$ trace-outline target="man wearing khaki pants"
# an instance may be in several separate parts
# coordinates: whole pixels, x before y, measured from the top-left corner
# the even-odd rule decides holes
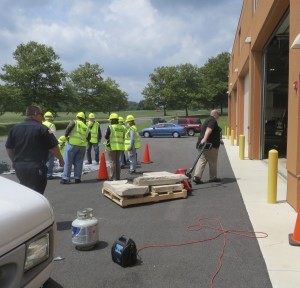
[[[221,130],[218,125],[217,121],[220,115],[219,110],[212,110],[209,117],[205,121],[202,126],[200,134],[197,143],[197,147],[206,143],[211,143],[213,147],[209,150],[204,150],[196,165],[193,181],[196,184],[203,184],[203,181],[201,180],[207,161],[209,164],[209,178],[210,176],[209,182],[219,182],[222,180],[219,178],[217,178],[217,164],[219,148],[220,144],[223,144],[223,141],[221,139]]]

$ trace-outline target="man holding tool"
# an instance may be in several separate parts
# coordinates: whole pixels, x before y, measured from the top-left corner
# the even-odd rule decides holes
[[[204,150],[196,165],[193,181],[196,184],[203,184],[203,181],[201,179],[203,172],[208,161],[209,164],[209,175],[210,177],[209,182],[219,182],[222,180],[219,178],[217,178],[217,164],[219,148],[220,144],[224,144],[220,137],[221,129],[218,125],[217,121],[220,115],[219,111],[214,109],[211,112],[209,117],[205,121],[202,126],[200,134],[197,143],[196,148],[207,143],[212,143],[212,148],[208,150]]]

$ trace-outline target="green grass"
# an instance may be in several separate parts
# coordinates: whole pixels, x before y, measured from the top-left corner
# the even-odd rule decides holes
[[[161,118],[165,118],[167,121],[175,117],[180,116],[185,116],[185,110],[173,110],[167,111],[168,116],[163,116],[163,111],[156,112],[155,110],[138,110],[134,111],[124,111],[118,112],[118,115],[126,118],[126,116],[131,114],[138,118],[155,118],[153,117]],[[13,125],[9,125],[6,123],[15,123],[22,122],[25,117],[24,115],[8,112],[0,116],[0,135],[7,135],[9,128]],[[75,119],[77,113],[72,113],[60,112],[55,119],[56,124],[57,122],[57,129],[60,130],[59,126],[66,127],[67,123],[59,123],[62,124],[58,126],[59,122],[68,122]],[[198,115],[203,123],[209,114],[209,110],[199,110],[197,111],[189,111],[189,115]],[[223,129],[223,134],[225,134],[224,130],[225,126],[228,127],[228,119],[227,114],[220,117],[218,121],[219,126]],[[96,118],[101,123],[105,123],[108,118],[107,114],[100,112],[95,112]],[[152,126],[152,121],[150,120],[144,122],[137,125],[138,130]]]
[[[126,116],[131,114],[135,116],[136,118],[145,117],[166,117],[164,116],[163,115],[163,111],[156,112],[155,110],[137,110],[133,111],[123,111],[117,112],[118,115],[124,117],[125,120]],[[0,123],[4,123],[19,122],[21,121],[26,117],[20,113],[18,114],[10,112],[7,112],[0,116]],[[59,112],[55,119],[57,121],[62,121],[71,120],[75,119],[77,113],[73,113]],[[166,118],[173,118],[177,116],[185,116],[185,111],[183,110],[173,110],[171,111],[166,111],[168,112]],[[108,113],[98,112],[94,112],[97,119],[97,120],[104,119],[108,119]],[[203,114],[199,110],[196,114],[198,115]],[[195,114],[193,110],[193,113],[189,113],[189,115]],[[88,116],[89,112],[85,114]]]
[[[125,117],[130,114],[134,115],[136,118],[145,117],[153,117],[166,118],[166,120],[179,116],[185,116],[185,110],[167,110],[167,116],[164,117],[162,109],[158,112],[154,110],[136,110],[134,111],[123,111],[117,112],[119,116]],[[0,116],[0,123],[14,123],[23,121],[25,117],[24,115],[10,112],[7,112]],[[59,112],[54,121],[69,121],[75,119],[77,113],[73,113]],[[188,111],[189,115],[199,115],[202,122],[209,114],[209,110],[198,110],[196,111]],[[103,120],[108,119],[108,114],[101,112],[94,112],[97,120]]]
[[[222,134],[225,135],[226,133],[225,134],[226,130],[225,132],[225,126],[228,127],[228,116],[226,115],[222,115],[224,116],[220,116],[218,120],[218,124],[220,128],[221,126],[222,130]]]

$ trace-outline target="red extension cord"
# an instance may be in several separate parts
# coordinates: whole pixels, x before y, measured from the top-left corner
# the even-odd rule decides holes
[[[259,232],[243,230],[227,230],[223,228],[221,221],[217,218],[205,217],[207,218],[200,218],[196,224],[188,226],[187,229],[189,231],[199,231],[205,229],[212,230],[220,232],[213,237],[204,239],[181,243],[156,244],[145,246],[139,249],[138,249],[137,253],[141,252],[142,250],[150,248],[167,247],[176,247],[194,244],[210,241],[216,239],[222,235],[223,235],[223,245],[220,252],[219,260],[219,264],[210,281],[210,288],[213,288],[214,280],[221,269],[222,265],[222,260],[227,242],[227,234],[233,234],[249,238],[264,238],[268,237],[268,234],[264,232]],[[205,225],[205,221],[212,221],[212,220],[218,223],[218,227],[214,227],[209,225]]]

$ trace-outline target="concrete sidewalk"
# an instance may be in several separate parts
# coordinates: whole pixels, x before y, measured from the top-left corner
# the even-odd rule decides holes
[[[225,147],[248,213],[251,222],[253,226],[254,231],[267,233],[269,237],[258,240],[269,274],[273,288],[296,288],[300,287],[300,247],[289,245],[288,235],[294,232],[297,214],[295,210],[286,202],[286,180],[282,173],[278,173],[277,184],[277,204],[267,204],[268,184],[268,165],[266,161],[256,160],[239,160],[239,146],[231,146],[230,140],[224,139]]]

